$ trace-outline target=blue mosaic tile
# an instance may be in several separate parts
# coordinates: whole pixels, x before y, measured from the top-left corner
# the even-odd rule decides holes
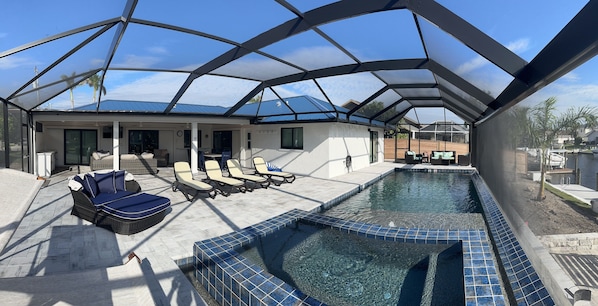
[[[522,248],[504,217],[500,212],[497,205],[488,189],[477,172],[471,177],[478,191],[487,220],[490,232],[495,241],[498,254],[501,259],[505,273],[511,285],[515,299],[515,303],[519,305],[554,305],[554,302],[548,293],[535,271]]]

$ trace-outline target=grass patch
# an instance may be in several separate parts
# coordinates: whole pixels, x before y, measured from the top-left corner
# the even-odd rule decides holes
[[[561,191],[550,185],[546,184],[545,186],[547,190],[559,197],[565,201],[571,204],[573,204],[581,208],[589,209],[592,207],[591,206],[584,202],[574,197],[567,193]]]

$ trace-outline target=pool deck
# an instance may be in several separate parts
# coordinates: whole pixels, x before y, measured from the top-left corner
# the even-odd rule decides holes
[[[15,214],[6,214],[0,221],[0,244],[4,248],[0,254],[0,295],[5,303],[17,305],[51,303],[114,305],[145,305],[150,303],[165,305],[205,305],[201,298],[177,266],[192,256],[194,242],[223,235],[253,225],[295,209],[311,211],[352,191],[363,186],[396,168],[414,168],[463,169],[469,167],[455,166],[406,165],[388,162],[385,162],[329,179],[298,176],[295,182],[243,194],[235,193],[228,197],[217,196],[216,199],[201,198],[190,204],[180,192],[172,192],[170,185],[174,179],[172,168],[161,168],[158,175],[135,175],[143,191],[171,198],[172,209],[161,223],[140,233],[128,236],[119,235],[97,227],[70,214],[73,201],[67,186],[67,179],[77,173],[76,169],[59,173],[42,182],[32,175],[17,175],[11,170],[0,171],[0,181],[3,185],[3,193],[10,195],[0,198],[0,209]],[[129,254],[134,252],[140,259],[140,264],[135,260],[129,261]]]
[[[5,244],[0,257],[0,294],[5,304],[20,305],[50,303],[113,305],[147,304],[131,302],[131,295],[141,296],[138,300],[147,302],[147,292],[143,292],[135,282],[144,278],[155,304],[170,305],[203,305],[202,300],[180,270],[176,262],[192,256],[194,242],[226,234],[255,224],[294,209],[310,211],[316,209],[323,203],[339,197],[402,165],[384,162],[367,168],[329,179],[298,176],[295,182],[253,191],[245,194],[235,193],[228,197],[218,196],[214,199],[200,198],[192,203],[187,201],[181,192],[173,192],[170,185],[174,180],[173,168],[161,168],[158,175],[135,175],[143,191],[170,198],[172,209],[161,223],[143,232],[128,236],[119,235],[97,227],[70,214],[73,201],[67,186],[68,178],[76,174],[77,169],[61,172],[40,183],[34,175],[17,175],[17,171],[8,169],[0,173],[4,196],[0,200],[0,210],[17,212],[0,220]],[[129,267],[137,261],[128,262],[128,255],[134,252],[142,261],[141,270]]]

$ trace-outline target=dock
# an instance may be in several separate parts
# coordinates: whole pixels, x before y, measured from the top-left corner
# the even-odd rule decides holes
[[[589,204],[587,205],[592,205],[591,200],[598,200],[598,191],[576,184],[551,184],[547,182],[549,184],[553,187],[563,192],[567,193],[583,202]],[[598,210],[598,204],[595,209],[593,208],[594,211]]]

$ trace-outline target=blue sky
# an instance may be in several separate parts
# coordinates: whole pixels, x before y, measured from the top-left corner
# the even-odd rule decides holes
[[[112,61],[112,66],[181,71],[190,71],[233,47],[226,42],[242,42],[293,17],[291,13],[273,1],[200,1],[182,0],[174,4],[163,1],[140,1],[133,17],[170,24],[218,36],[222,41],[146,26],[130,25]],[[527,61],[531,60],[588,1],[501,1],[443,0],[438,1]],[[0,53],[4,51],[78,27],[116,17],[123,11],[123,1],[110,0],[105,2],[64,1],[64,7],[45,1],[11,3],[4,8],[7,28],[0,28]],[[409,11],[399,10],[366,15],[322,25],[319,29],[340,44],[362,62],[390,58],[417,58],[425,55]],[[427,21],[419,19],[430,56],[472,83],[496,96],[511,80],[510,76]],[[108,71],[104,85],[108,92],[102,99],[133,100],[169,102],[188,74],[180,72],[150,72]],[[31,78],[36,68],[41,71],[98,29],[95,29],[0,59],[0,85],[0,97]],[[262,51],[309,69],[354,62],[312,30],[265,47]],[[317,87],[322,86],[332,103],[339,105],[350,99],[361,101],[384,85],[380,80],[368,73],[318,79],[318,83],[304,82],[275,87],[276,92],[283,97],[309,95],[326,100]],[[554,95],[561,109],[579,105],[597,105],[596,60],[592,60],[525,100],[524,104],[532,105]],[[186,103],[231,106],[259,82],[218,76],[204,76],[196,79],[179,102]],[[218,69],[216,73],[256,79],[266,79],[293,72],[297,69],[253,53]],[[77,54],[59,65],[62,71],[82,72],[99,67],[106,61],[106,50],[115,32],[111,29]],[[417,116],[423,123],[446,119],[461,122],[454,114],[438,109],[417,109]],[[74,89],[76,106],[93,102],[91,89],[85,85]],[[69,91],[57,96],[46,105],[59,109],[70,109]],[[302,11],[333,1],[295,0],[289,2]],[[49,74],[41,83],[59,80],[59,76]],[[263,99],[275,99],[273,92],[266,92]],[[392,95],[386,95],[387,103],[394,101]],[[414,118],[416,114],[410,111],[409,116]],[[397,73],[396,78],[406,77]]]

